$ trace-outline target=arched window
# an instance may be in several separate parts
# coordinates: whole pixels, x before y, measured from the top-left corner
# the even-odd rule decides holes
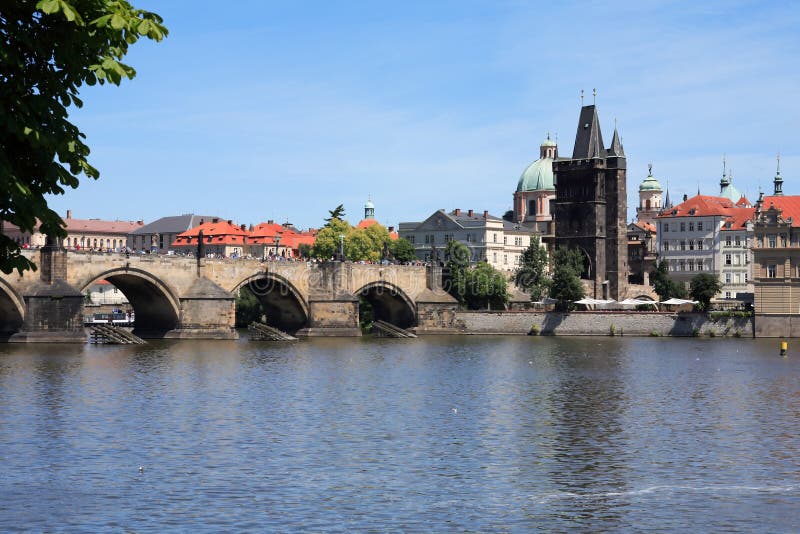
[[[651,201],[652,200],[648,199],[646,201],[646,209],[649,210],[651,209]]]
[[[536,207],[536,201],[537,200],[533,199],[529,201],[529,207],[528,211],[530,216],[536,215],[537,212]]]

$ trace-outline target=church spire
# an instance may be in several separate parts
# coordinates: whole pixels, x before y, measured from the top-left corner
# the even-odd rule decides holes
[[[608,156],[625,157],[624,151],[618,132],[616,125],[616,118],[615,120],[615,126],[610,149],[608,151]]]
[[[572,159],[586,159],[601,158],[605,157],[605,150],[595,105],[590,105],[582,107],[578,125]]]
[[[777,168],[776,175],[774,179],[774,196],[783,196],[782,188],[783,180],[781,176],[780,169],[780,153],[777,156]]]

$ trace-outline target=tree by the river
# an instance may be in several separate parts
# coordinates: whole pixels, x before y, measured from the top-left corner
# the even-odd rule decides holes
[[[48,206],[47,196],[65,193],[65,187],[76,188],[82,175],[96,180],[101,173],[88,162],[90,150],[81,131],[67,119],[70,106],[82,107],[79,91],[83,86],[108,83],[119,85],[123,79],[132,79],[136,73],[132,67],[121,62],[131,45],[143,37],[156,41],[162,40],[168,32],[160,15],[136,8],[125,0],[10,0],[2,3],[0,10],[0,102],[4,117],[0,122],[0,181],[3,193],[0,197],[0,220],[14,224],[23,232],[33,232],[38,225],[41,233],[61,239],[67,235],[61,217]],[[0,270],[6,273],[36,268],[34,264],[21,255],[20,245],[0,232]]]

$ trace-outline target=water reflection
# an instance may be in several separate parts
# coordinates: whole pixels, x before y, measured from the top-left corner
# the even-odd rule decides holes
[[[0,347],[0,453],[5,467],[0,482],[0,528],[22,526],[31,530],[331,530],[566,530],[676,529],[691,523],[699,530],[789,530],[800,499],[800,476],[797,459],[800,424],[800,362],[773,357],[773,347],[750,341],[604,338],[432,338],[413,340],[329,339],[285,345],[272,343],[160,341],[137,347]]]

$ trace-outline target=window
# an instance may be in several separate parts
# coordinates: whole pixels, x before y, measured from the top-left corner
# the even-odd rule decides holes
[[[703,240],[701,239],[697,241],[697,250],[703,250]]]
[[[507,245],[507,236],[504,235],[503,240],[503,244],[506,245]]]
[[[695,248],[695,242],[694,240],[690,240],[689,243],[689,250],[694,250]]]
[[[769,244],[769,248],[775,248],[777,243],[776,236],[774,235],[770,235],[769,237],[768,235]]]
[[[732,265],[732,255],[730,254],[726,254],[725,257],[725,265]]]
[[[728,236],[727,234],[725,244],[728,248],[729,247],[732,245],[732,238],[729,234]]]
[[[770,278],[776,278],[776,273],[777,269],[775,264],[773,264],[767,266],[767,277]]]
[[[448,243],[452,241],[453,239],[453,235],[451,234],[446,234],[445,233],[444,238],[445,243]]]
[[[665,222],[664,224],[663,222],[663,230],[664,232],[668,232],[669,230],[669,223]]]
[[[695,230],[695,226],[694,222],[689,222],[689,231],[692,232]]]
[[[469,242],[474,242],[474,234],[471,233],[467,233],[466,237],[466,241]]]
[[[430,236],[431,235],[427,234],[425,236],[425,242],[426,244],[430,243]]]
[[[727,291],[725,293],[725,297],[726,299],[730,299],[731,297],[731,292]]]
[[[495,251],[493,254],[493,262],[496,263],[497,261],[497,254]]]
[[[503,262],[504,264],[508,264],[508,258],[507,254],[504,254],[503,257]]]
[[[737,235],[736,237],[735,235],[735,246],[740,247],[741,245],[741,236]]]
[[[702,221],[698,221],[697,226],[697,230],[699,231],[703,231],[703,223]]]
[[[726,273],[725,276],[725,284],[730,284],[731,282],[731,273]]]
[[[703,271],[704,269],[704,265],[703,260],[698,260],[697,265],[697,270],[699,271]]]
[[[785,248],[787,245],[787,239],[785,234],[781,234],[781,246]]]
[[[684,260],[680,260],[678,270],[680,271],[684,271],[685,269],[685,264]]]
[[[669,241],[665,240],[664,242],[663,240],[662,247],[663,251],[669,251]]]
[[[415,235],[411,234],[406,237],[406,238],[411,244],[415,244]]]
[[[493,233],[493,243],[497,243],[497,234],[495,233]]]
[[[689,260],[688,263],[688,270],[690,271],[694,271],[694,266],[695,264],[693,260]]]
[[[680,250],[684,251],[685,249],[686,251],[686,241],[682,240],[680,242]]]
[[[685,232],[686,230],[686,226],[685,222],[681,222],[680,225],[680,230],[681,232]]]

